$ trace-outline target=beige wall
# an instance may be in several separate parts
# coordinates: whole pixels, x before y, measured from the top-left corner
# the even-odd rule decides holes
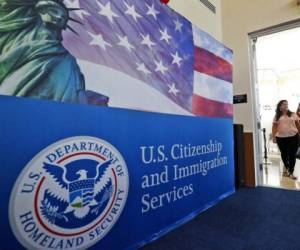
[[[208,9],[198,0],[170,0],[169,6],[179,13],[184,16],[194,24],[203,30],[210,34],[218,40],[221,41],[222,39],[221,10],[221,0],[209,0],[216,8],[216,15]]]
[[[300,6],[297,6],[296,0],[221,0],[222,4],[222,24],[223,42],[234,51],[234,94],[242,94],[246,93],[248,96],[248,103],[234,105],[234,122],[244,124],[245,131],[250,132],[254,132],[253,123],[252,96],[252,85],[250,79],[249,41],[248,38],[248,33],[296,19],[300,18]]]

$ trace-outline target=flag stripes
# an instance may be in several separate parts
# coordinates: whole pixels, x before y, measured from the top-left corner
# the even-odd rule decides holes
[[[104,0],[92,1],[80,1],[66,0],[67,6],[71,8],[81,9],[71,13],[71,17],[82,21],[83,25],[73,24],[74,28],[79,35],[66,31],[63,36],[64,46],[77,58],[81,70],[84,75],[87,89],[108,96],[109,100],[108,106],[176,114],[195,115],[214,117],[230,117],[232,113],[232,51],[208,34],[193,25],[186,19],[158,0],[127,0]]]
[[[216,101],[211,100],[198,95],[194,95],[193,98],[193,104],[192,102],[193,108],[193,113],[198,116],[214,117],[227,118],[232,118],[233,114],[233,106],[232,104],[224,103]]]
[[[220,102],[229,103],[227,104],[232,104],[232,93],[233,89],[232,88],[232,84],[226,81],[195,71],[194,74],[194,94],[199,95],[200,95],[205,98]]]
[[[194,68],[196,71],[204,73],[211,76],[230,82],[232,82],[232,65],[225,60],[206,50],[202,48],[196,47],[195,48],[195,61]]]
[[[223,45],[208,34],[193,25],[194,56],[194,85],[192,101],[192,114],[199,116],[227,118],[232,118],[233,114],[233,102],[232,73],[233,69],[232,62],[233,62],[232,51]]]

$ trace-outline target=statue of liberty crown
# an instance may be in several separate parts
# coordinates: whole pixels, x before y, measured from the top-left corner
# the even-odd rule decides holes
[[[43,22],[52,25],[60,30],[68,28],[73,32],[77,34],[77,33],[72,27],[68,25],[68,20],[78,23],[83,24],[79,21],[74,19],[69,16],[69,11],[79,10],[81,9],[73,8],[67,8],[65,4],[64,5],[63,0],[39,0],[35,6],[35,8],[40,15]]]

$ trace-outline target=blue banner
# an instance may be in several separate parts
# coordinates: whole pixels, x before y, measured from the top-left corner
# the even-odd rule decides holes
[[[1,96],[0,101],[0,134],[0,165],[3,172],[0,176],[1,214],[0,226],[3,249],[85,249],[135,249],[163,235],[169,231],[190,220],[199,213],[234,192],[233,134],[232,119],[204,118],[141,112],[130,110],[83,105],[70,104]]]

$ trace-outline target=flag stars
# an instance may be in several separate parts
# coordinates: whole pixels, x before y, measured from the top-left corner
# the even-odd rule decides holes
[[[156,17],[160,12],[155,9],[154,3],[152,3],[152,6],[149,6],[147,3],[146,5],[148,9],[147,13],[145,14],[150,15],[152,15],[156,21],[157,19],[157,17]]]
[[[137,18],[142,18],[142,16],[138,13],[136,12],[135,7],[134,5],[130,5],[132,6],[128,5],[125,1],[124,4],[126,5],[127,9],[125,12],[127,15],[131,15],[135,21],[136,22],[137,22]]]
[[[178,68],[181,64],[179,63],[183,60],[182,59],[178,54],[178,52],[174,53],[176,54],[171,54],[171,55],[173,58],[172,64],[177,64]]]
[[[132,49],[136,48],[131,44],[129,42],[127,36],[125,36],[123,37],[118,35],[119,39],[119,41],[118,45],[125,47],[127,50],[131,52],[131,48]]]
[[[112,11],[111,6],[109,1],[105,6],[100,3],[97,1],[96,1],[101,9],[99,12],[99,14],[107,17],[112,24],[114,20],[113,18],[118,18],[119,16],[115,13]]]
[[[161,60],[159,62],[155,61],[156,67],[155,71],[158,72],[162,72],[160,73],[165,74],[165,71],[169,70],[168,69],[168,68],[164,66]]]
[[[83,20],[84,19],[84,15],[90,15],[87,11],[81,8],[80,5],[79,0],[73,0],[75,1],[68,0],[66,3],[67,8],[69,9],[73,9],[78,16]]]
[[[169,88],[168,93],[174,94],[176,96],[178,95],[176,94],[180,92],[176,87],[174,83],[171,84],[173,85],[168,85]]]
[[[95,34],[88,32],[92,38],[92,42],[91,40],[90,45],[96,45],[100,47],[104,50],[106,50],[106,46],[112,47],[112,45],[104,40],[102,35],[100,34],[95,35]]]
[[[175,22],[174,20],[175,26],[175,31],[179,31],[181,33],[182,32],[182,28],[183,24],[180,22],[179,22],[178,18]]]
[[[147,76],[152,73],[146,68],[146,67],[144,63],[140,63],[142,64],[137,64],[138,67],[137,68],[138,71],[142,72]]]
[[[168,34],[167,28],[163,29],[165,30],[159,30],[159,31],[161,34],[160,40],[165,40],[169,45],[169,41],[172,37]]]
[[[147,46],[151,49],[152,47],[150,46],[154,46],[157,44],[155,43],[152,41],[151,42],[150,35],[148,34],[144,36],[142,33],[141,35],[143,39],[141,43],[142,44]]]

